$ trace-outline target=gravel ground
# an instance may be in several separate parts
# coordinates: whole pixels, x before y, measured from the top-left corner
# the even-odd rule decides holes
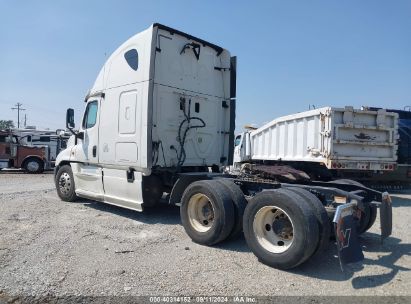
[[[89,296],[110,295],[228,295],[268,296],[273,295],[387,295],[410,296],[411,236],[410,231],[411,195],[399,195],[394,197],[394,219],[393,236],[380,245],[378,223],[362,237],[365,259],[363,263],[351,265],[342,273],[337,259],[335,246],[331,243],[329,249],[322,256],[313,258],[297,269],[290,271],[280,271],[261,264],[247,247],[244,239],[230,241],[214,247],[207,247],[194,244],[186,234],[180,223],[178,207],[164,206],[140,213],[83,199],[75,203],[63,202],[57,197],[51,173],[36,175],[0,172],[0,301],[2,294],[11,296],[32,295],[40,296],[49,295],[85,295]]]

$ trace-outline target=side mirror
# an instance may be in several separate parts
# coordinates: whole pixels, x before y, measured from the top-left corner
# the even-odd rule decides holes
[[[74,117],[74,110],[72,108],[68,108],[66,114],[66,128],[70,130],[75,128]]]

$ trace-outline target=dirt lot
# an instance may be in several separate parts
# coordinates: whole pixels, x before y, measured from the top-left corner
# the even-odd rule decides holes
[[[381,246],[378,234],[379,222],[360,240],[364,246],[365,262],[351,265],[345,272],[341,272],[336,255],[336,248],[332,243],[323,256],[314,258],[294,271],[281,271],[262,265],[250,251],[243,239],[227,242],[215,247],[207,247],[194,244],[185,233],[180,223],[178,208],[164,205],[154,210],[140,213],[86,200],[70,203],[60,201],[55,192],[52,174],[31,175],[20,173],[0,173],[0,294],[15,295],[174,295],[299,295],[411,295],[411,233],[411,195],[399,195],[394,198],[394,220],[393,235]]]

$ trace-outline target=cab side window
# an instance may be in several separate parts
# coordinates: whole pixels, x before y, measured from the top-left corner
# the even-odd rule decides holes
[[[98,108],[98,104],[97,101],[93,101],[88,103],[84,117],[83,122],[83,129],[86,129],[91,128],[96,124]]]

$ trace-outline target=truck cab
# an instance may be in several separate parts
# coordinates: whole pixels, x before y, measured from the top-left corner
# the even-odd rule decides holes
[[[154,24],[146,30],[132,37],[120,46],[106,61],[90,91],[85,98],[85,109],[78,132],[73,132],[73,138],[67,148],[56,159],[57,171],[64,166],[69,166],[75,186],[75,195],[109,203],[140,211],[151,202],[154,192],[157,199],[164,192],[170,192],[176,174],[183,172],[203,172],[232,163],[234,135],[235,101],[235,77],[235,57],[231,57],[228,51],[212,43],[160,24]],[[67,128],[74,129],[73,111],[68,111]],[[61,183],[68,184],[64,179],[65,174]]]
[[[234,151],[234,158],[233,156],[234,167],[239,168],[237,167],[241,165],[241,163],[246,162],[251,160],[251,151],[250,134],[247,130],[235,136]]]

